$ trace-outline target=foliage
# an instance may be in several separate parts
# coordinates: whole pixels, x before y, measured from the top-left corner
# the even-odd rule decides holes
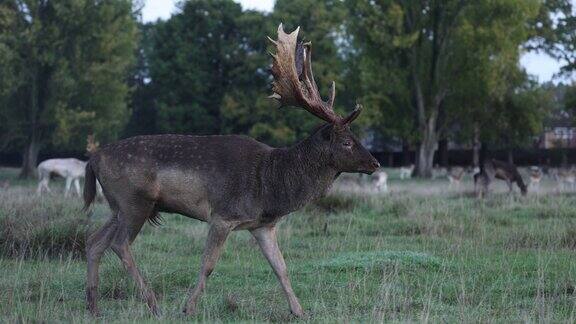
[[[274,12],[268,16],[255,11],[242,11],[240,5],[230,0],[209,1],[196,0],[183,3],[180,12],[166,22],[161,22],[153,27],[150,61],[150,73],[153,91],[157,96],[159,131],[196,134],[242,133],[251,135],[269,144],[280,145],[291,143],[308,133],[318,121],[304,112],[277,108],[275,103],[268,99],[270,76],[267,67],[271,63],[267,53],[268,45],[264,35],[275,36],[278,22],[282,21],[289,30],[301,25],[304,38],[314,40],[315,71],[319,85],[328,85],[330,80],[338,80],[342,63],[338,56],[334,33],[341,22],[341,6],[332,6],[333,1],[277,1]],[[338,83],[340,91],[343,85]]]
[[[15,258],[38,258],[47,257],[60,258],[64,256],[80,257],[84,255],[84,249],[87,229],[89,224],[86,218],[79,215],[80,204],[71,204],[69,200],[58,197],[35,197],[31,200],[28,194],[18,190],[11,190],[0,193],[0,256]]]
[[[132,64],[136,41],[135,23],[132,14],[132,2],[128,0],[108,2],[89,0],[42,1],[37,0],[7,0],[0,3],[0,62],[10,63],[0,75],[0,84],[4,85],[0,100],[0,114],[4,122],[1,135],[3,141],[28,152],[34,152],[27,157],[30,163],[35,162],[35,155],[41,147],[48,145],[79,149],[85,145],[86,134],[93,133],[104,142],[116,138],[123,127],[127,116],[126,101],[129,89],[125,82],[127,69]]]
[[[418,174],[428,175],[431,168],[436,144],[440,138],[445,138],[456,122],[461,122],[463,118],[477,121],[479,115],[490,117],[494,114],[482,114],[491,101],[506,93],[507,74],[514,73],[519,56],[519,48],[531,35],[526,22],[538,15],[539,3],[535,1],[504,0],[500,1],[405,1],[383,0],[379,1],[349,0],[348,6],[354,19],[349,19],[349,28],[358,51],[364,96],[374,106],[373,118],[369,121],[375,128],[387,130],[388,134],[418,144]],[[471,129],[470,125],[459,125]]]
[[[541,10],[540,14],[534,22],[533,27],[538,37],[532,42],[528,44],[527,48],[543,51],[562,63],[560,74],[567,76],[576,70],[576,14],[573,2],[569,0],[545,0]]]

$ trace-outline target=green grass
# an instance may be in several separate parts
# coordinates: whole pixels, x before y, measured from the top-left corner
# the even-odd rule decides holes
[[[576,204],[575,195],[547,193],[524,198],[496,193],[481,202],[464,194],[445,190],[446,182],[411,180],[391,182],[391,195],[335,192],[325,199],[285,218],[280,225],[279,240],[287,262],[293,286],[307,314],[301,321],[334,322],[428,321],[435,322],[576,322]],[[9,189],[0,192],[0,222],[10,221],[13,231],[0,231],[0,322],[61,321],[92,322],[84,306],[85,261],[76,251],[83,241],[77,234],[88,227],[78,198],[64,199],[55,194],[39,198],[34,196],[34,181],[20,182],[13,180]],[[209,281],[194,321],[226,322],[299,321],[291,316],[279,284],[248,232],[235,232],[229,239],[222,257]],[[164,224],[158,228],[146,225],[133,246],[136,262],[158,295],[163,319],[170,322],[189,321],[181,313],[188,289],[195,283],[207,229],[204,223],[176,215],[164,215]],[[109,252],[104,258],[100,269],[101,319],[106,322],[128,322],[155,321],[137,295],[135,285],[125,272],[116,256]],[[107,208],[101,204],[96,207],[92,220],[98,224],[107,218]],[[10,242],[30,243],[31,248],[9,252]],[[429,191],[411,193],[412,188],[427,186]],[[0,170],[0,180],[10,171]],[[78,245],[63,244],[74,239]]]

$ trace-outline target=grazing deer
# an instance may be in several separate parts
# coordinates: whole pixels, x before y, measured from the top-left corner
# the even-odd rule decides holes
[[[37,189],[37,194],[41,195],[44,190],[50,193],[49,183],[51,176],[54,175],[65,178],[66,182],[64,196],[67,197],[69,193],[72,184],[73,184],[79,197],[81,196],[80,185],[80,179],[85,177],[86,162],[75,158],[67,158],[65,159],[49,159],[40,163],[37,168],[38,172],[39,182]],[[93,135],[89,135],[87,139],[87,144],[86,148],[88,156],[99,149],[99,143],[96,142]],[[99,184],[97,184],[99,194],[101,194],[101,188]]]
[[[380,192],[388,192],[388,175],[385,171],[380,171],[375,174],[375,186],[377,191]]]
[[[565,190],[574,190],[576,186],[576,170],[573,166],[572,168],[562,168],[558,170],[556,175],[556,179],[558,183],[558,187],[560,191]]]
[[[516,183],[524,197],[527,193],[527,188],[522,178],[515,165],[510,163],[505,162],[492,159],[483,164],[479,173],[474,174],[474,179],[475,191],[478,197],[482,198],[484,194],[488,193],[489,186],[494,179],[498,179],[506,181],[509,189],[509,193],[511,193],[513,189],[513,183]]]
[[[80,160],[75,158],[67,158],[65,159],[49,159],[40,163],[37,168],[39,181],[36,194],[41,195],[44,190],[50,192],[49,184],[51,176],[54,175],[65,178],[66,183],[65,186],[64,196],[67,197],[73,183],[79,197],[81,195],[80,188],[80,178],[83,178],[85,173],[86,162]]]
[[[530,181],[529,186],[530,190],[535,192],[539,192],[540,184],[541,181],[543,176],[543,170],[536,166],[532,166],[530,169]]]
[[[461,181],[464,177],[466,173],[466,169],[462,167],[458,166],[454,167],[452,167],[448,172],[448,173],[447,177],[449,181],[449,188],[455,188],[453,187],[459,188],[461,183]]]
[[[410,179],[412,176],[415,166],[414,164],[409,164],[411,165],[407,166],[400,167],[400,179]]]
[[[348,117],[341,117],[334,112],[335,85],[333,81],[328,101],[323,101],[313,77],[311,65],[311,44],[297,41],[298,29],[287,35],[280,23],[277,40],[270,39],[277,49],[273,57],[272,73],[274,77],[272,97],[283,105],[299,107],[327,122],[304,140],[288,148],[273,148],[246,136],[196,136],[174,135],[139,136],[104,146],[92,155],[86,168],[85,209],[94,201],[96,179],[100,181],[112,212],[111,219],[87,239],[87,306],[92,314],[97,314],[98,267],[102,255],[109,246],[120,258],[124,266],[135,280],[152,313],[158,314],[157,298],[138,270],[129,247],[146,221],[157,222],[159,212],[177,213],[209,223],[209,230],[196,286],[190,291],[184,310],[185,314],[194,314],[208,278],[214,269],[225,241],[232,230],[247,230],[251,232],[274,271],[287,297],[291,312],[297,316],[303,315],[303,310],[288,280],[286,265],[277,243],[277,224],[281,218],[324,195],[341,172],[372,174],[380,165],[351,132],[349,124],[356,119],[361,111],[360,105]]]

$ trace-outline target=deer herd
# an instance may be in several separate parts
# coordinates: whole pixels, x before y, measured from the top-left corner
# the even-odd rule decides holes
[[[379,169],[380,165],[351,131],[350,124],[361,114],[362,106],[358,105],[345,117],[334,112],[335,82],[330,85],[328,100],[323,100],[313,75],[311,59],[312,53],[311,43],[298,41],[299,28],[287,34],[280,23],[276,39],[269,39],[275,49],[272,59],[272,98],[279,102],[281,107],[298,107],[318,118],[323,124],[314,130],[310,136],[289,147],[274,148],[248,137],[231,135],[218,136],[156,135],[129,138],[100,147],[91,136],[87,144],[88,162],[72,158],[45,160],[38,165],[38,195],[51,191],[49,185],[52,175],[65,178],[64,196],[68,196],[73,188],[77,196],[81,194],[80,179],[85,178],[83,197],[86,211],[93,203],[97,194],[101,192],[111,209],[108,221],[88,237],[86,250],[87,268],[86,296],[88,310],[94,315],[98,314],[99,263],[105,251],[111,248],[137,285],[138,289],[153,314],[160,314],[156,295],[141,273],[131,252],[131,246],[145,222],[158,223],[159,212],[176,213],[208,223],[208,233],[195,286],[190,290],[183,310],[186,315],[198,312],[198,302],[216,265],[227,238],[233,231],[246,230],[250,232],[280,282],[291,312],[297,316],[303,315],[303,310],[292,288],[285,262],[277,242],[277,226],[281,219],[325,194],[342,173],[373,174],[369,185],[375,193],[390,193],[389,174]],[[485,196],[496,179],[504,181],[511,193],[516,185],[524,196],[529,191],[538,192],[545,174],[563,190],[576,190],[576,169],[543,169],[535,166],[528,170],[529,184],[525,184],[522,175],[513,164],[491,159],[476,167],[434,167],[432,179],[446,179],[447,190],[459,190],[466,176],[473,180],[475,193],[479,197]],[[416,167],[412,164],[400,168],[395,172],[400,180],[410,179]]]

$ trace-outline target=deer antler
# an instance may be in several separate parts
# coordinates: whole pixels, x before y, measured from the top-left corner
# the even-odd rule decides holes
[[[268,38],[275,46],[277,51],[276,54],[271,54],[273,58],[272,73],[274,77],[273,86],[274,93],[269,97],[277,100],[283,105],[301,107],[324,121],[334,124],[343,124],[351,121],[352,118],[343,118],[335,113],[333,109],[335,94],[335,81],[332,82],[328,101],[323,101],[321,97],[313,75],[311,63],[311,43],[303,43],[297,41],[299,27],[289,35],[284,32],[282,24],[278,26],[278,39],[274,40],[269,37]]]

